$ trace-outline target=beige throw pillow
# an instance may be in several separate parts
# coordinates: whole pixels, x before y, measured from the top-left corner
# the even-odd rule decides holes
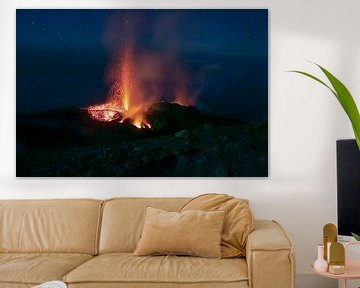
[[[254,230],[254,218],[249,206],[247,200],[237,199],[231,196],[223,194],[203,194],[191,200],[182,207],[181,211],[196,210],[216,211],[220,210],[226,213],[222,235],[221,246],[223,251],[222,258],[242,257],[246,256],[246,245],[248,234]]]
[[[182,212],[170,212],[150,207],[146,208],[145,220],[141,237],[133,254],[138,256],[151,255],[189,255],[210,258],[221,258],[221,250],[220,246],[221,240],[221,236],[225,213],[224,211],[205,211],[193,210]]]

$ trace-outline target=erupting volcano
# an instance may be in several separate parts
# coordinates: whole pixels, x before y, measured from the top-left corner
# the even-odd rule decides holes
[[[87,107],[86,109],[92,119],[103,122],[108,122],[117,121],[121,124],[128,119],[136,128],[151,128],[151,126],[146,119],[145,112],[148,106],[145,102],[139,105],[130,101],[134,91],[133,86],[134,82],[133,80],[134,74],[131,63],[131,54],[127,51],[121,61],[121,68],[118,75],[119,79],[110,87],[107,99],[104,103]]]
[[[105,102],[87,107],[86,110],[92,119],[103,122],[116,122],[121,123],[128,122],[140,129],[148,129],[152,128],[150,123],[147,118],[147,111],[154,103],[163,101],[175,103],[182,105],[194,105],[194,92],[190,93],[189,82],[187,75],[176,60],[163,53],[145,52],[136,51],[136,58],[134,49],[125,48],[121,54],[114,58],[109,67],[106,75],[110,88]]]

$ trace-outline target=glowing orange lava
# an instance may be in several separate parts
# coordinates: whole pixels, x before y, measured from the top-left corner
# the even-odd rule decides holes
[[[88,112],[92,119],[103,122],[110,122],[122,118],[122,113],[116,109],[112,109],[111,107],[105,104],[100,105],[96,106],[91,106],[87,108],[87,112]]]
[[[116,54],[108,67],[106,75],[106,82],[113,84],[110,88],[105,102],[100,104],[87,107],[86,109],[91,118],[98,121],[109,122],[130,123],[140,129],[149,129],[152,127],[146,117],[148,108],[154,103],[165,100],[184,105],[195,105],[195,99],[194,94],[190,90],[191,82],[184,71],[182,71],[176,61],[169,61],[169,55],[152,52],[136,51],[136,58],[135,51],[130,44],[126,48],[121,50],[121,54]],[[171,82],[171,94],[166,90],[169,85]],[[169,94],[174,100],[169,99]]]
[[[121,123],[125,122],[125,120],[129,120],[134,126],[140,129],[143,128],[151,128],[150,123],[144,118],[144,112],[147,107],[146,105],[131,105],[131,98],[134,90],[133,83],[133,76],[130,53],[126,52],[123,59],[122,58],[121,68],[119,72],[120,78],[109,90],[108,96],[106,102],[102,104],[87,107],[86,109],[91,118],[98,121],[105,122],[119,121]]]

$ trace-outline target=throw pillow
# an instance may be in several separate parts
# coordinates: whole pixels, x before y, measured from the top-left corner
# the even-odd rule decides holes
[[[204,210],[213,211],[222,210],[226,213],[222,235],[221,245],[222,249],[222,258],[242,257],[246,256],[246,243],[248,234],[254,230],[254,218],[249,206],[247,200],[241,200],[225,194],[203,194],[191,200],[182,207],[181,211],[196,210]]]
[[[145,220],[141,237],[133,254],[138,256],[151,255],[188,255],[212,258],[221,258],[221,249],[220,245],[225,213],[224,211],[206,211],[192,210],[181,212],[170,212],[150,207],[146,207]]]

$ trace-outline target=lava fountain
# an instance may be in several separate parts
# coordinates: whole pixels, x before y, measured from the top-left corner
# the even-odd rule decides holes
[[[128,120],[131,124],[140,129],[143,128],[151,128],[150,124],[146,119],[145,112],[148,107],[145,102],[140,104],[132,103],[132,98],[135,91],[134,86],[134,74],[131,53],[126,50],[122,58],[120,71],[118,71],[118,75],[119,79],[110,87],[105,103],[90,106],[85,108],[92,119],[103,122],[110,122],[117,121],[122,123]]]
[[[101,103],[84,108],[93,120],[104,122],[130,123],[140,129],[151,129],[152,127],[147,118],[147,111],[154,103],[164,101],[177,103],[181,105],[194,105],[196,97],[198,92],[192,88],[192,81],[176,57],[169,52],[163,51],[148,51],[139,49],[135,50],[130,44],[129,47],[121,49],[119,54],[115,54],[106,71],[105,78],[110,87],[106,100]]]

